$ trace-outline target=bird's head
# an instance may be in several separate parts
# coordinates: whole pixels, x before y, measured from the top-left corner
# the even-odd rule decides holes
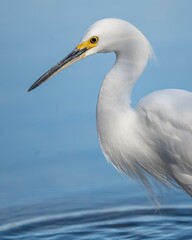
[[[49,70],[40,77],[27,91],[31,91],[53,76],[62,70],[74,63],[86,57],[96,53],[105,52],[112,52],[112,51],[117,53],[121,51],[122,52],[129,42],[131,50],[131,44],[137,42],[135,41],[141,38],[145,43],[145,38],[134,26],[123,20],[110,18],[111,19],[104,19],[97,22],[92,25],[85,34],[80,42],[73,51]]]

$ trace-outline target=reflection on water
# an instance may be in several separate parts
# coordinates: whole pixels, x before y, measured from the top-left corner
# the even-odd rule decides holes
[[[142,239],[171,239],[175,240],[180,239],[192,239],[192,208],[185,206],[181,207],[175,206],[163,206],[160,211],[156,212],[154,208],[140,207],[118,207],[103,209],[83,210],[68,212],[64,212],[48,214],[49,208],[46,215],[33,216],[21,220],[16,220],[11,223],[2,224],[0,228],[0,239],[48,239],[52,240],[67,239],[133,239],[137,240]],[[24,216],[24,210],[20,209],[20,214]]]

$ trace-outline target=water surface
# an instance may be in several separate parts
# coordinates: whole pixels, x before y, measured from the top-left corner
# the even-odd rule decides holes
[[[78,200],[71,199],[67,201],[63,199],[63,201],[56,201],[49,204],[39,204],[31,206],[24,206],[1,211],[0,226],[0,239],[22,239],[20,240],[35,239],[62,240],[63,239],[135,239],[133,240],[150,239],[158,240],[165,239],[175,240],[186,239],[192,239],[192,208],[188,205],[177,205],[173,206],[169,205],[161,206],[160,211],[153,207],[133,205],[129,205],[122,201],[114,203],[110,202],[108,205],[107,202],[100,203],[96,201],[88,202],[84,199]]]

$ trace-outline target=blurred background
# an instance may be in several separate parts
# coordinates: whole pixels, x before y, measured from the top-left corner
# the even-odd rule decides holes
[[[140,29],[149,40],[156,54],[156,61],[151,61],[134,89],[132,97],[132,103],[134,107],[140,98],[152,91],[167,88],[181,88],[192,92],[192,64],[191,60],[192,52],[192,33],[191,29],[192,17],[192,1],[188,0],[147,0],[143,1],[135,0],[76,1],[72,0],[0,0],[0,7],[0,164],[0,209],[38,203],[45,203],[68,198],[77,201],[91,202],[92,208],[97,201],[114,202],[118,199],[124,199],[127,203],[142,204],[146,201],[147,206],[151,204],[143,188],[133,181],[117,172],[104,158],[100,149],[97,138],[95,113],[98,93],[103,79],[115,60],[114,54],[99,54],[86,59],[65,70],[32,92],[27,94],[27,90],[34,81],[47,70],[68,54],[79,42],[87,28],[97,20],[110,17],[120,18],[130,22]],[[172,203],[178,202],[185,203],[190,200],[186,193],[170,190],[165,193],[165,201]]]

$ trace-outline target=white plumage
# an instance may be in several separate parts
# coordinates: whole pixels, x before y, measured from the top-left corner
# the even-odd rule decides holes
[[[35,82],[29,90],[32,90],[57,72],[74,62],[90,55],[100,52],[115,52],[116,56],[116,61],[113,67],[104,80],[99,95],[97,107],[97,126],[99,141],[103,152],[108,161],[112,162],[115,167],[126,174],[141,180],[151,193],[153,193],[151,182],[148,177],[151,176],[167,186],[174,185],[181,187],[190,195],[192,195],[192,93],[182,90],[176,90],[172,89],[154,92],[143,98],[134,110],[130,105],[132,88],[144,69],[153,52],[149,43],[142,33],[132,25],[125,21],[117,19],[105,19],[97,22],[88,29],[81,42],[74,51],[52,68]]]

